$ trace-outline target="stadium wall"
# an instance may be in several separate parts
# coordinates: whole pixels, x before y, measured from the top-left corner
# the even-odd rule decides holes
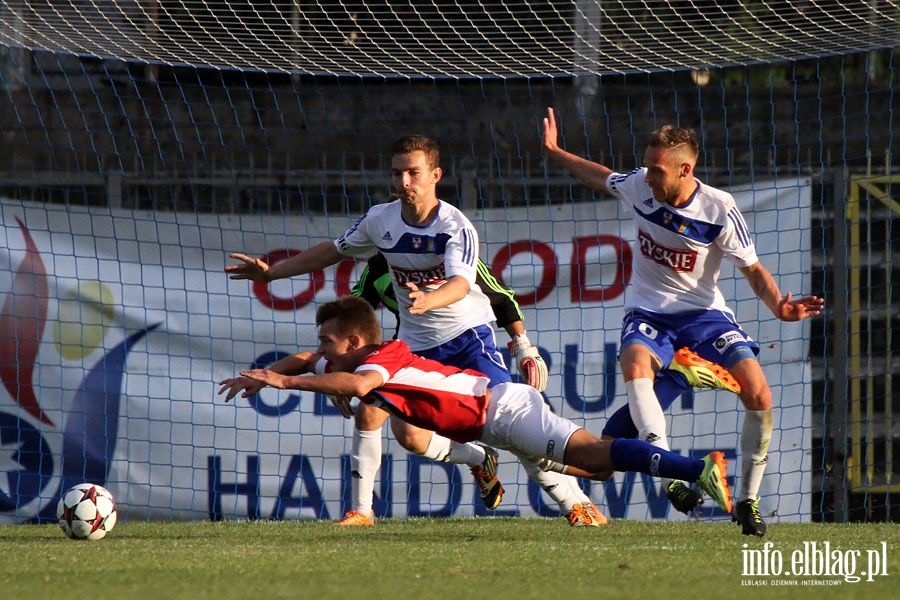
[[[893,87],[890,80],[846,87],[841,78],[821,78],[819,65],[805,67],[801,61],[780,81],[753,83],[760,75],[754,69],[718,70],[708,86],[691,85],[689,72],[603,76],[597,94],[581,95],[574,79],[522,79],[499,82],[389,79],[342,80],[196,70],[170,71],[157,82],[107,73],[65,78],[64,85],[27,87],[8,84],[0,98],[0,114],[4,143],[0,148],[0,183],[10,186],[34,173],[53,171],[182,175],[200,172],[279,174],[299,170],[383,170],[385,147],[402,133],[423,132],[440,140],[450,172],[466,168],[509,175],[542,176],[544,169],[539,146],[539,121],[548,105],[559,110],[567,149],[624,168],[639,160],[644,134],[667,122],[698,129],[704,140],[699,172],[715,181],[788,171],[807,172],[835,166],[864,167],[872,159],[900,150],[894,137]],[[855,61],[852,55],[841,68],[852,73]],[[36,130],[47,139],[36,144]]]

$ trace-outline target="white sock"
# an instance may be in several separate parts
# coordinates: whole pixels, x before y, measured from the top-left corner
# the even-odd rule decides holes
[[[592,502],[589,497],[585,494],[580,485],[577,478],[569,475],[562,475],[564,484],[568,485],[570,491],[568,497],[563,501],[556,500],[563,514],[567,514],[573,510],[575,504],[579,504],[584,505]]]
[[[653,389],[653,380],[644,378],[639,378],[625,383],[626,392],[630,415],[638,431],[638,439],[645,441],[658,448],[669,450],[666,431],[667,426],[665,416]],[[673,480],[660,478],[664,491]]]
[[[519,459],[529,478],[538,485],[557,503],[561,512],[566,515],[574,509],[575,504],[583,504],[591,502],[589,498],[578,485],[576,478],[553,471],[543,471],[536,465],[527,461]]]
[[[436,462],[448,462],[451,451],[451,446],[452,442],[447,438],[433,433],[428,446],[422,456]]]
[[[484,450],[480,445],[473,443],[459,443],[434,433],[425,452],[422,456],[436,462],[447,462],[455,464],[463,464],[473,467],[481,466],[485,460],[486,454]]]
[[[376,475],[381,465],[382,455],[382,430],[361,431],[354,426],[350,458],[351,472],[351,509],[368,516],[372,509]]]
[[[483,447],[475,443],[459,443],[451,440],[451,450],[447,461],[456,464],[464,464],[470,467],[480,467],[484,462],[486,457],[486,453]]]
[[[739,500],[756,499],[757,497],[767,463],[767,453],[773,428],[772,409],[764,411],[746,411],[741,436],[741,479]]]

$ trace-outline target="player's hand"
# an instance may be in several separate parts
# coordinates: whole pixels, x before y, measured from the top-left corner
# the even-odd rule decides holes
[[[345,419],[349,419],[353,417],[354,411],[349,398],[345,396],[337,396],[327,395],[328,400],[337,408]]]
[[[409,298],[412,303],[408,310],[410,314],[422,314],[431,309],[428,297],[429,293],[418,288],[417,284],[411,283],[406,283],[406,287],[410,290]]]
[[[558,142],[558,129],[553,108],[547,107],[547,115],[543,120],[543,148],[549,152],[559,149]]]
[[[267,369],[253,369],[240,372],[240,375],[279,389],[286,389],[288,377],[284,375],[277,373]]]
[[[814,296],[809,296],[794,300],[791,299],[791,294],[789,291],[786,296],[780,301],[777,307],[778,312],[776,313],[779,319],[790,322],[797,321],[820,314],[824,307],[824,299]]]
[[[548,378],[548,371],[546,363],[540,355],[537,347],[529,344],[521,344],[517,345],[513,342],[509,342],[508,347],[510,352],[515,358],[518,368],[520,374],[526,383],[541,393],[546,389]]]
[[[263,383],[247,377],[237,377],[223,380],[219,382],[220,388],[217,393],[220,395],[227,392],[225,399],[226,404],[240,392],[242,398],[246,398],[255,395],[267,385]]]
[[[226,266],[224,270],[229,274],[229,279],[236,280],[249,280],[266,283],[270,281],[268,272],[269,266],[265,261],[242,254],[238,253],[232,253],[228,257],[241,261],[240,264],[230,265]]]

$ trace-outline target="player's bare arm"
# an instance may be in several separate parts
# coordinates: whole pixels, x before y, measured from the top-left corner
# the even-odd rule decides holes
[[[219,382],[220,387],[217,393],[219,395],[226,394],[225,399],[226,403],[240,393],[242,398],[246,398],[254,395],[266,387],[265,383],[250,378],[240,377],[229,378]]]
[[[320,354],[309,352],[303,352],[281,359],[269,367],[272,372],[288,375],[294,375],[314,372],[316,362],[321,358]],[[267,385],[262,382],[251,378],[239,376],[234,378],[229,378],[219,382],[220,388],[218,394],[226,393],[225,403],[229,401],[240,392],[242,398],[253,396]]]
[[[824,299],[814,296],[809,296],[796,299],[792,299],[792,295],[789,291],[783,298],[774,279],[768,271],[761,263],[757,262],[747,267],[741,267],[740,270],[750,284],[753,291],[769,308],[778,319],[789,322],[797,321],[820,314],[824,306]]]
[[[291,389],[316,392],[334,396],[361,397],[365,396],[375,389],[383,385],[384,379],[380,373],[373,370],[356,373],[334,372],[317,375],[292,376],[275,373],[267,369],[255,369],[240,372],[241,376],[256,380],[278,389]]]
[[[406,286],[411,290],[410,297],[412,304],[408,309],[411,314],[420,314],[450,305],[466,296],[470,288],[469,282],[463,277],[459,275],[455,275],[448,278],[445,283],[435,290],[423,290],[413,283],[407,283]]]
[[[548,157],[575,176],[590,188],[605,195],[610,195],[606,186],[606,181],[612,170],[605,166],[588,160],[566,151],[558,146],[558,130],[554,110],[548,107],[546,116],[543,120],[543,147]]]
[[[229,278],[235,280],[249,280],[266,283],[275,280],[304,274],[333,265],[340,261],[343,257],[331,241],[327,241],[316,245],[294,256],[270,266],[265,261],[239,253],[233,253],[228,256],[240,263],[226,266],[224,270],[229,274]]]

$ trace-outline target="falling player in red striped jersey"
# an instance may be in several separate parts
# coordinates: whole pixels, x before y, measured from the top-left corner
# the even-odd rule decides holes
[[[238,253],[230,255],[240,263],[224,268],[231,278],[264,282],[307,273],[350,257],[366,257],[380,251],[388,264],[393,295],[398,304],[399,336],[415,353],[459,367],[476,369],[490,377],[492,385],[511,381],[511,376],[496,346],[490,302],[476,282],[479,243],[476,229],[461,211],[436,197],[436,188],[442,176],[438,144],[425,135],[402,136],[391,145],[391,180],[397,199],[374,206],[339,238],[318,244],[276,265]],[[389,415],[362,403],[356,408],[350,456],[351,474],[351,507],[337,525],[374,525],[373,503],[375,480],[382,458],[382,428]],[[488,447],[472,443],[462,444],[391,418],[391,430],[401,446],[409,450],[428,440],[429,446],[422,456],[431,460],[468,465],[480,489],[481,501],[491,511],[502,501],[503,487],[496,475],[499,453]],[[540,486],[559,506],[572,526],[598,526],[607,520],[573,478],[537,469],[531,463],[522,463],[530,479]],[[269,368],[285,374],[278,362]]]
[[[598,480],[608,479],[614,471],[634,471],[696,483],[724,510],[731,511],[731,498],[726,479],[726,463],[722,452],[713,452],[701,459],[684,457],[636,439],[602,440],[574,423],[551,412],[536,389],[519,383],[503,383],[489,388],[489,377],[470,369],[462,370],[411,353],[406,343],[398,340],[382,343],[381,326],[370,304],[358,297],[346,296],[319,306],[316,317],[320,341],[318,351],[295,354],[295,371],[312,375],[286,375],[266,369],[246,370],[241,377],[222,381],[219,394],[226,393],[226,402],[243,390],[243,397],[259,391],[246,382],[250,379],[276,388],[318,392],[331,396],[357,397],[364,403],[382,409],[394,417],[461,443],[476,441],[507,450],[522,459],[539,465],[541,469]]]

